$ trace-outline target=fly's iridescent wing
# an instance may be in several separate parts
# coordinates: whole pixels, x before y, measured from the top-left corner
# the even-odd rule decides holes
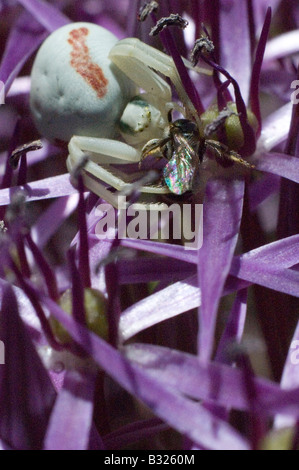
[[[180,134],[173,135],[173,152],[171,158],[164,168],[163,173],[164,181],[172,193],[179,195],[181,195],[188,191],[192,190],[193,188],[194,179],[199,167],[198,146],[193,147],[184,136]]]

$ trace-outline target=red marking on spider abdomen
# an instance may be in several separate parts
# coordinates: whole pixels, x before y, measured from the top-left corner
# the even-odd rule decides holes
[[[108,82],[101,68],[97,64],[92,62],[89,52],[89,48],[86,44],[86,38],[90,31],[85,27],[72,30],[69,35],[71,37],[67,40],[72,47],[70,64],[96,92],[98,97],[102,98],[106,95]]]

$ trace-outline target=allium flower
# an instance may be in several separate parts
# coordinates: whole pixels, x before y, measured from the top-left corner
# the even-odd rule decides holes
[[[70,1],[17,0],[0,2],[1,46],[0,80],[4,84],[5,104],[0,107],[1,165],[0,285],[1,289],[0,341],[0,449],[73,450],[147,449],[214,450],[298,449],[299,389],[298,355],[299,239],[299,97],[298,90],[299,14],[298,2],[291,0],[226,0],[160,1],[141,23],[137,18],[144,3],[137,0]],[[68,151],[43,140],[41,149],[23,153],[13,170],[10,157],[15,148],[39,138],[29,111],[30,72],[34,55],[43,40],[59,27],[75,21],[89,21],[103,26],[120,38],[135,36],[172,56],[184,88],[201,119],[201,126],[214,126],[213,137],[255,167],[241,171],[239,165],[219,165],[211,158],[204,159],[198,198],[203,200],[203,247],[189,251],[178,240],[99,239],[95,228],[103,215],[98,213],[99,199],[85,187],[79,170],[71,179],[64,166]],[[186,68],[183,57],[210,71],[207,76]],[[181,21],[159,22],[175,13]],[[157,36],[148,34],[156,24]],[[138,187],[131,199],[138,199]]]

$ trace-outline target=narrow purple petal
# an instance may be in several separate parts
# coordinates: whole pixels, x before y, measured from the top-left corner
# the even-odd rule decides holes
[[[153,417],[152,419],[134,423],[123,427],[105,436],[104,441],[106,449],[119,449],[123,448],[127,445],[132,445],[132,443],[137,442],[141,440],[157,434],[168,429],[169,427],[159,419]]]
[[[289,70],[287,67],[279,69],[275,69],[265,66],[261,73],[261,82],[260,84],[261,92],[273,97],[277,98],[281,103],[289,103],[292,90],[290,88],[291,83],[294,81],[295,75],[293,70]]]
[[[0,423],[0,435],[3,440],[12,447],[19,450],[26,449],[41,449],[49,417],[55,398],[55,392],[47,373],[43,366],[19,317],[17,301],[11,287],[6,287],[3,294],[2,307],[0,319],[0,336],[5,346],[5,354],[6,362],[4,366],[0,366],[0,380],[1,384],[0,401],[1,418]]]
[[[44,450],[88,450],[92,422],[94,397],[95,377],[89,373],[85,374],[75,371],[69,371],[66,375],[64,385],[57,398],[51,416],[44,444]]]
[[[42,336],[41,325],[28,298],[24,292],[19,287],[13,286],[13,291],[17,301],[19,309],[19,314],[23,322],[28,330],[32,333],[32,337],[36,338],[40,338]],[[0,288],[2,291],[7,288],[8,284],[7,281],[0,279]]]
[[[192,355],[157,346],[137,343],[125,347],[126,356],[134,363],[142,367],[152,377],[164,384],[168,384],[176,389],[181,393],[211,403],[216,403],[220,406],[242,411],[250,411],[250,404],[248,400],[248,394],[244,382],[244,375],[242,370],[215,363],[206,363]],[[253,382],[256,392],[256,397],[260,407],[260,413],[263,409],[269,416],[275,414],[279,408],[289,412],[286,398],[287,394],[276,384],[266,380],[255,378]],[[299,412],[299,408],[297,403],[297,416]]]
[[[265,153],[261,155],[260,154],[257,160],[254,160],[254,163],[257,169],[258,170],[268,172],[288,179],[297,183],[299,183],[299,158],[287,154],[281,153]]]
[[[76,256],[75,251],[72,247],[68,252],[67,255],[69,267],[72,283],[72,315],[80,324],[85,325],[86,321],[84,301],[84,288],[79,269],[77,268],[76,261]]]
[[[226,323],[224,331],[217,346],[215,357],[215,361],[218,363],[230,365],[234,365],[236,361],[237,351],[243,337],[245,327],[247,308],[247,289],[243,289],[238,292],[229,317]],[[224,420],[229,420],[230,407],[222,408],[218,405],[207,403],[204,405],[218,417]]]
[[[299,297],[299,273],[290,269],[282,269],[278,270],[273,268],[271,265],[262,263],[259,261],[249,261],[244,264],[234,261],[232,265],[231,274],[249,282],[263,286],[292,296]]]
[[[279,192],[280,184],[280,178],[277,176],[270,173],[266,175],[261,179],[255,181],[250,185],[248,190],[249,198],[250,212],[255,212],[259,205],[272,195]]]
[[[251,46],[249,30],[248,8],[246,1],[234,0],[229,1],[225,0],[220,0],[219,7],[220,54],[220,60],[221,66],[227,70],[236,80],[239,84],[244,101],[248,104],[250,84],[249,78],[251,74]],[[236,45],[232,52],[232,44]]]
[[[46,315],[42,307],[39,302],[35,292],[34,288],[32,288],[31,284],[24,279],[16,264],[11,259],[10,267],[16,277],[21,288],[29,299],[41,324],[44,333],[47,339],[49,344],[54,348],[58,350],[62,349],[61,345],[57,342],[52,330],[50,326]]]
[[[29,183],[25,186],[16,187],[0,190],[0,206],[10,204],[12,195],[17,192],[22,191],[26,193],[26,202],[49,199],[59,197],[68,196],[77,193],[77,190],[71,185],[70,180],[69,174],[62,175],[51,177],[41,180],[36,181]]]
[[[250,268],[248,264],[252,262],[258,266],[260,260],[272,270],[280,270],[284,268],[288,268],[299,262],[298,253],[299,253],[298,246],[299,240],[298,236],[293,236],[261,247],[251,251],[239,257],[234,257],[234,267],[230,274],[235,275],[237,272],[237,266],[242,265],[243,267],[239,277],[242,278],[242,272],[246,272],[248,266],[249,271],[255,268]],[[136,262],[125,261],[119,265],[120,278],[122,283],[134,283],[138,282],[138,276],[142,276],[141,279],[145,282],[149,282],[159,280],[160,276],[156,273],[161,269],[162,273],[166,262],[162,259],[158,259],[142,260],[141,258],[140,262]],[[182,272],[182,264],[177,265],[171,265],[174,271],[167,276],[165,273],[165,279],[170,280],[188,273],[192,275],[191,265],[187,271],[187,263]],[[247,279],[251,283],[259,283],[258,276],[254,281]],[[196,257],[194,257],[192,264],[196,264]],[[269,269],[265,267],[267,273]],[[230,289],[234,291],[235,287]],[[171,251],[168,255],[172,255]],[[192,258],[189,259],[192,262]],[[160,277],[163,279],[163,275]]]
[[[245,327],[247,308],[247,290],[245,289],[238,292],[231,312],[217,349],[215,360],[218,362],[230,364],[232,356],[231,351],[232,346],[236,344],[240,344],[242,339]]]
[[[298,251],[299,236],[293,236],[269,244],[250,251],[239,257],[234,257],[234,266],[230,273],[234,276],[237,272],[237,266],[242,265],[242,272],[246,272],[248,264],[252,262],[258,266],[259,262],[263,262],[265,266],[269,266],[271,270],[278,270],[291,267],[298,263],[299,263]],[[131,270],[128,262],[129,267],[127,271],[126,266],[126,262],[122,265],[120,265],[120,274],[123,279],[123,282],[137,282],[138,280],[133,272],[133,265]],[[149,266],[153,263],[155,268],[153,273],[145,273],[143,279],[149,282],[159,278],[156,273],[156,270],[163,269],[164,262],[162,258],[161,260],[153,260],[149,262]],[[137,273],[141,274],[144,272],[143,261],[141,260],[140,268],[138,268],[138,264],[136,260],[135,268]],[[251,283],[259,283],[259,279],[257,276],[254,281],[248,281]],[[181,275],[181,269],[177,267],[178,272],[177,275]],[[196,264],[196,257],[193,258],[193,263]],[[228,289],[234,291],[235,288]],[[169,251],[169,255],[173,254]],[[249,271],[252,271],[249,266]],[[172,277],[175,275],[172,272]],[[189,275],[192,274],[190,270]],[[192,262],[192,258],[189,259]]]
[[[93,245],[94,240],[90,241],[89,257],[91,270],[91,281],[92,287],[98,289],[106,295],[106,284],[105,280],[104,267],[99,270],[99,264],[107,259],[110,253],[112,244],[111,241],[103,241],[100,243],[94,243]]]
[[[219,303],[227,276],[229,272],[238,237],[242,214],[244,190],[244,181],[240,180],[231,181],[219,180],[214,180],[208,184],[204,206],[204,241],[203,246],[199,252],[198,269],[199,284],[202,292],[202,304],[200,310],[200,321],[199,350],[201,358],[208,360],[212,353],[214,345],[214,336]]]
[[[193,104],[199,115],[203,113],[204,109],[197,91],[192,80],[191,80],[187,69],[183,61],[177,46],[173,38],[172,34],[170,30],[166,28],[160,35],[162,43],[167,51],[172,57],[176,67],[184,88]]]
[[[171,259],[166,261],[164,258],[160,258],[148,257],[148,258],[118,261],[119,277],[119,282],[122,284],[148,282],[155,280],[171,282],[184,278],[191,275],[195,272],[194,267],[189,265],[191,264],[185,262]]]
[[[265,55],[265,61],[271,61],[297,53],[299,50],[299,30],[295,30],[280,35],[269,41],[266,48]]]
[[[188,311],[201,305],[201,294],[200,290],[197,286],[197,276],[193,276],[165,288],[137,303],[123,312],[120,318],[119,330],[120,340],[124,342],[143,330],[168,319]],[[230,276],[226,282],[224,291],[222,295],[225,296],[248,287],[252,283],[240,280]],[[239,328],[242,329],[242,311],[239,318],[240,318]]]
[[[250,89],[250,103],[252,112],[253,112],[258,120],[259,126],[258,135],[260,133],[262,126],[261,110],[260,107],[259,90],[260,76],[262,67],[265,50],[270,28],[271,23],[272,13],[271,8],[269,7],[266,15],[262,31],[256,52],[256,56],[252,71]]]
[[[241,155],[246,156],[251,156],[255,152],[256,148],[256,138],[254,130],[248,121],[246,104],[245,103],[241,93],[240,87],[238,83],[233,76],[229,74],[227,70],[202,54],[201,59],[209,65],[216,71],[220,73],[226,77],[228,81],[230,81],[234,89],[236,106],[239,116],[241,126],[243,133],[244,138],[244,142],[243,146],[240,150]]]
[[[297,327],[293,336],[289,351],[288,356],[285,363],[283,372],[281,380],[281,385],[282,389],[291,390],[299,387],[298,364],[298,357],[299,335],[299,324],[297,324]],[[281,428],[289,426],[295,426],[297,421],[295,416],[290,417],[278,416],[275,423],[276,427]]]
[[[124,388],[142,401],[158,416],[180,432],[188,437],[196,443],[212,450],[248,450],[248,443],[232,428],[227,424],[215,418],[206,410],[198,404],[178,395],[174,389],[162,385],[138,367],[133,365],[109,345],[90,332],[88,341],[81,341],[87,330],[70,318],[54,303],[41,295],[45,304],[51,312],[63,325],[77,342],[89,353],[106,372]]]
[[[89,246],[87,229],[86,212],[86,204],[84,194],[84,188],[82,176],[80,175],[78,179],[79,200],[78,207],[78,214],[79,236],[79,269],[84,288],[89,288],[91,285],[90,273],[89,254]]]
[[[28,95],[30,91],[30,85],[31,83],[30,76],[23,76],[21,77],[17,77],[14,81],[7,96],[9,99],[9,97],[13,97],[21,95]]]
[[[239,260],[244,266],[249,261],[266,263],[272,266],[273,269],[277,269],[288,268],[293,266],[299,263],[299,235],[295,235],[281,240],[279,240],[256,249],[250,251],[246,253],[239,258],[235,258],[236,262]]]
[[[259,137],[256,153],[257,156],[263,153],[269,152],[275,147],[283,142],[287,139],[289,133],[292,115],[293,108],[292,103],[288,103],[275,111],[263,121],[263,126],[260,138]]]
[[[4,442],[5,441],[0,440],[0,451],[12,451],[15,449],[13,449]]]
[[[256,29],[258,33],[262,28],[264,23],[265,17],[266,14],[270,3],[273,13],[275,13],[278,7],[281,2],[281,0],[271,0],[271,2],[268,1],[270,0],[260,0],[253,2],[254,16],[256,25]]]
[[[45,29],[51,32],[71,22],[71,20],[58,10],[58,9],[47,2],[47,3],[42,0],[17,0],[39,23],[43,25]]]
[[[27,156],[25,153],[21,158],[19,166],[17,184],[18,186],[25,185],[27,181]]]
[[[33,255],[42,275],[43,275],[45,283],[47,286],[50,297],[55,301],[58,301],[59,296],[57,282],[53,271],[45,258],[42,253],[32,239],[30,233],[26,237],[27,242],[31,250]]]
[[[201,300],[196,278],[195,276],[184,281],[178,282],[160,291],[137,303],[123,312],[120,318],[119,328],[120,340],[124,342],[139,332],[162,321],[173,317],[189,310],[199,307]]]
[[[51,206],[45,211],[41,214],[31,231],[33,240],[41,250],[46,244],[49,240],[56,232],[61,225],[74,211],[77,208],[79,196],[76,194],[73,195],[59,198],[53,202]]]
[[[293,337],[291,344],[291,348],[290,348],[288,357],[286,361],[282,378],[281,382],[281,386],[285,389],[291,389],[299,386],[298,366],[298,362],[299,328],[299,324],[298,324]]]
[[[46,36],[44,30],[31,18],[29,14],[23,13],[17,20],[15,24],[12,28],[8,39],[6,43],[5,50],[2,59],[0,69],[0,80],[5,83],[5,91],[8,92],[14,79],[15,79],[28,59],[39,46],[40,44]]]
[[[298,211],[299,199],[299,185],[282,178],[281,187],[279,214],[279,221],[277,230],[279,238],[299,233],[299,215]],[[299,129],[299,103],[294,103],[292,111],[292,116],[290,128],[287,141],[285,147],[285,151],[287,154],[294,155],[299,162],[299,141],[298,137]],[[299,70],[296,77],[299,78]]]
[[[133,249],[140,250],[159,255],[173,258],[181,261],[193,263],[196,262],[196,254],[191,250],[186,250],[184,247],[167,243],[154,242],[149,240],[142,240],[124,239],[121,243],[122,245]]]

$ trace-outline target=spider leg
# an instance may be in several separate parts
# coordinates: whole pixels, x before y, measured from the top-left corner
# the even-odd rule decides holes
[[[194,106],[184,88],[172,58],[160,51],[142,42],[136,38],[128,38],[119,41],[111,50],[109,57],[134,83],[147,92],[155,95],[165,102],[171,101],[171,90],[167,82],[160,77],[156,72],[158,72],[167,77],[171,80],[181,100],[185,107],[196,122],[200,130],[203,132],[202,123]]]
[[[83,178],[86,185],[90,190],[110,203],[115,207],[117,207],[118,194],[108,189],[105,185],[109,186],[120,192],[129,193],[136,189],[141,193],[160,194],[165,194],[169,193],[167,187],[151,184],[139,185],[138,181],[132,182],[133,176],[129,176],[117,169],[108,165],[112,163],[119,164],[140,162],[140,152],[127,144],[117,141],[106,139],[74,136],[69,143],[69,155],[67,161],[68,170],[72,173],[88,155],[88,158],[84,165],[83,174]],[[104,160],[107,165],[103,164]]]
[[[256,167],[250,163],[242,158],[238,153],[230,149],[225,145],[217,141],[211,140],[206,140],[205,142],[207,147],[211,149],[219,163],[223,166],[229,166],[229,162],[232,166],[232,164],[236,163],[251,169]]]

